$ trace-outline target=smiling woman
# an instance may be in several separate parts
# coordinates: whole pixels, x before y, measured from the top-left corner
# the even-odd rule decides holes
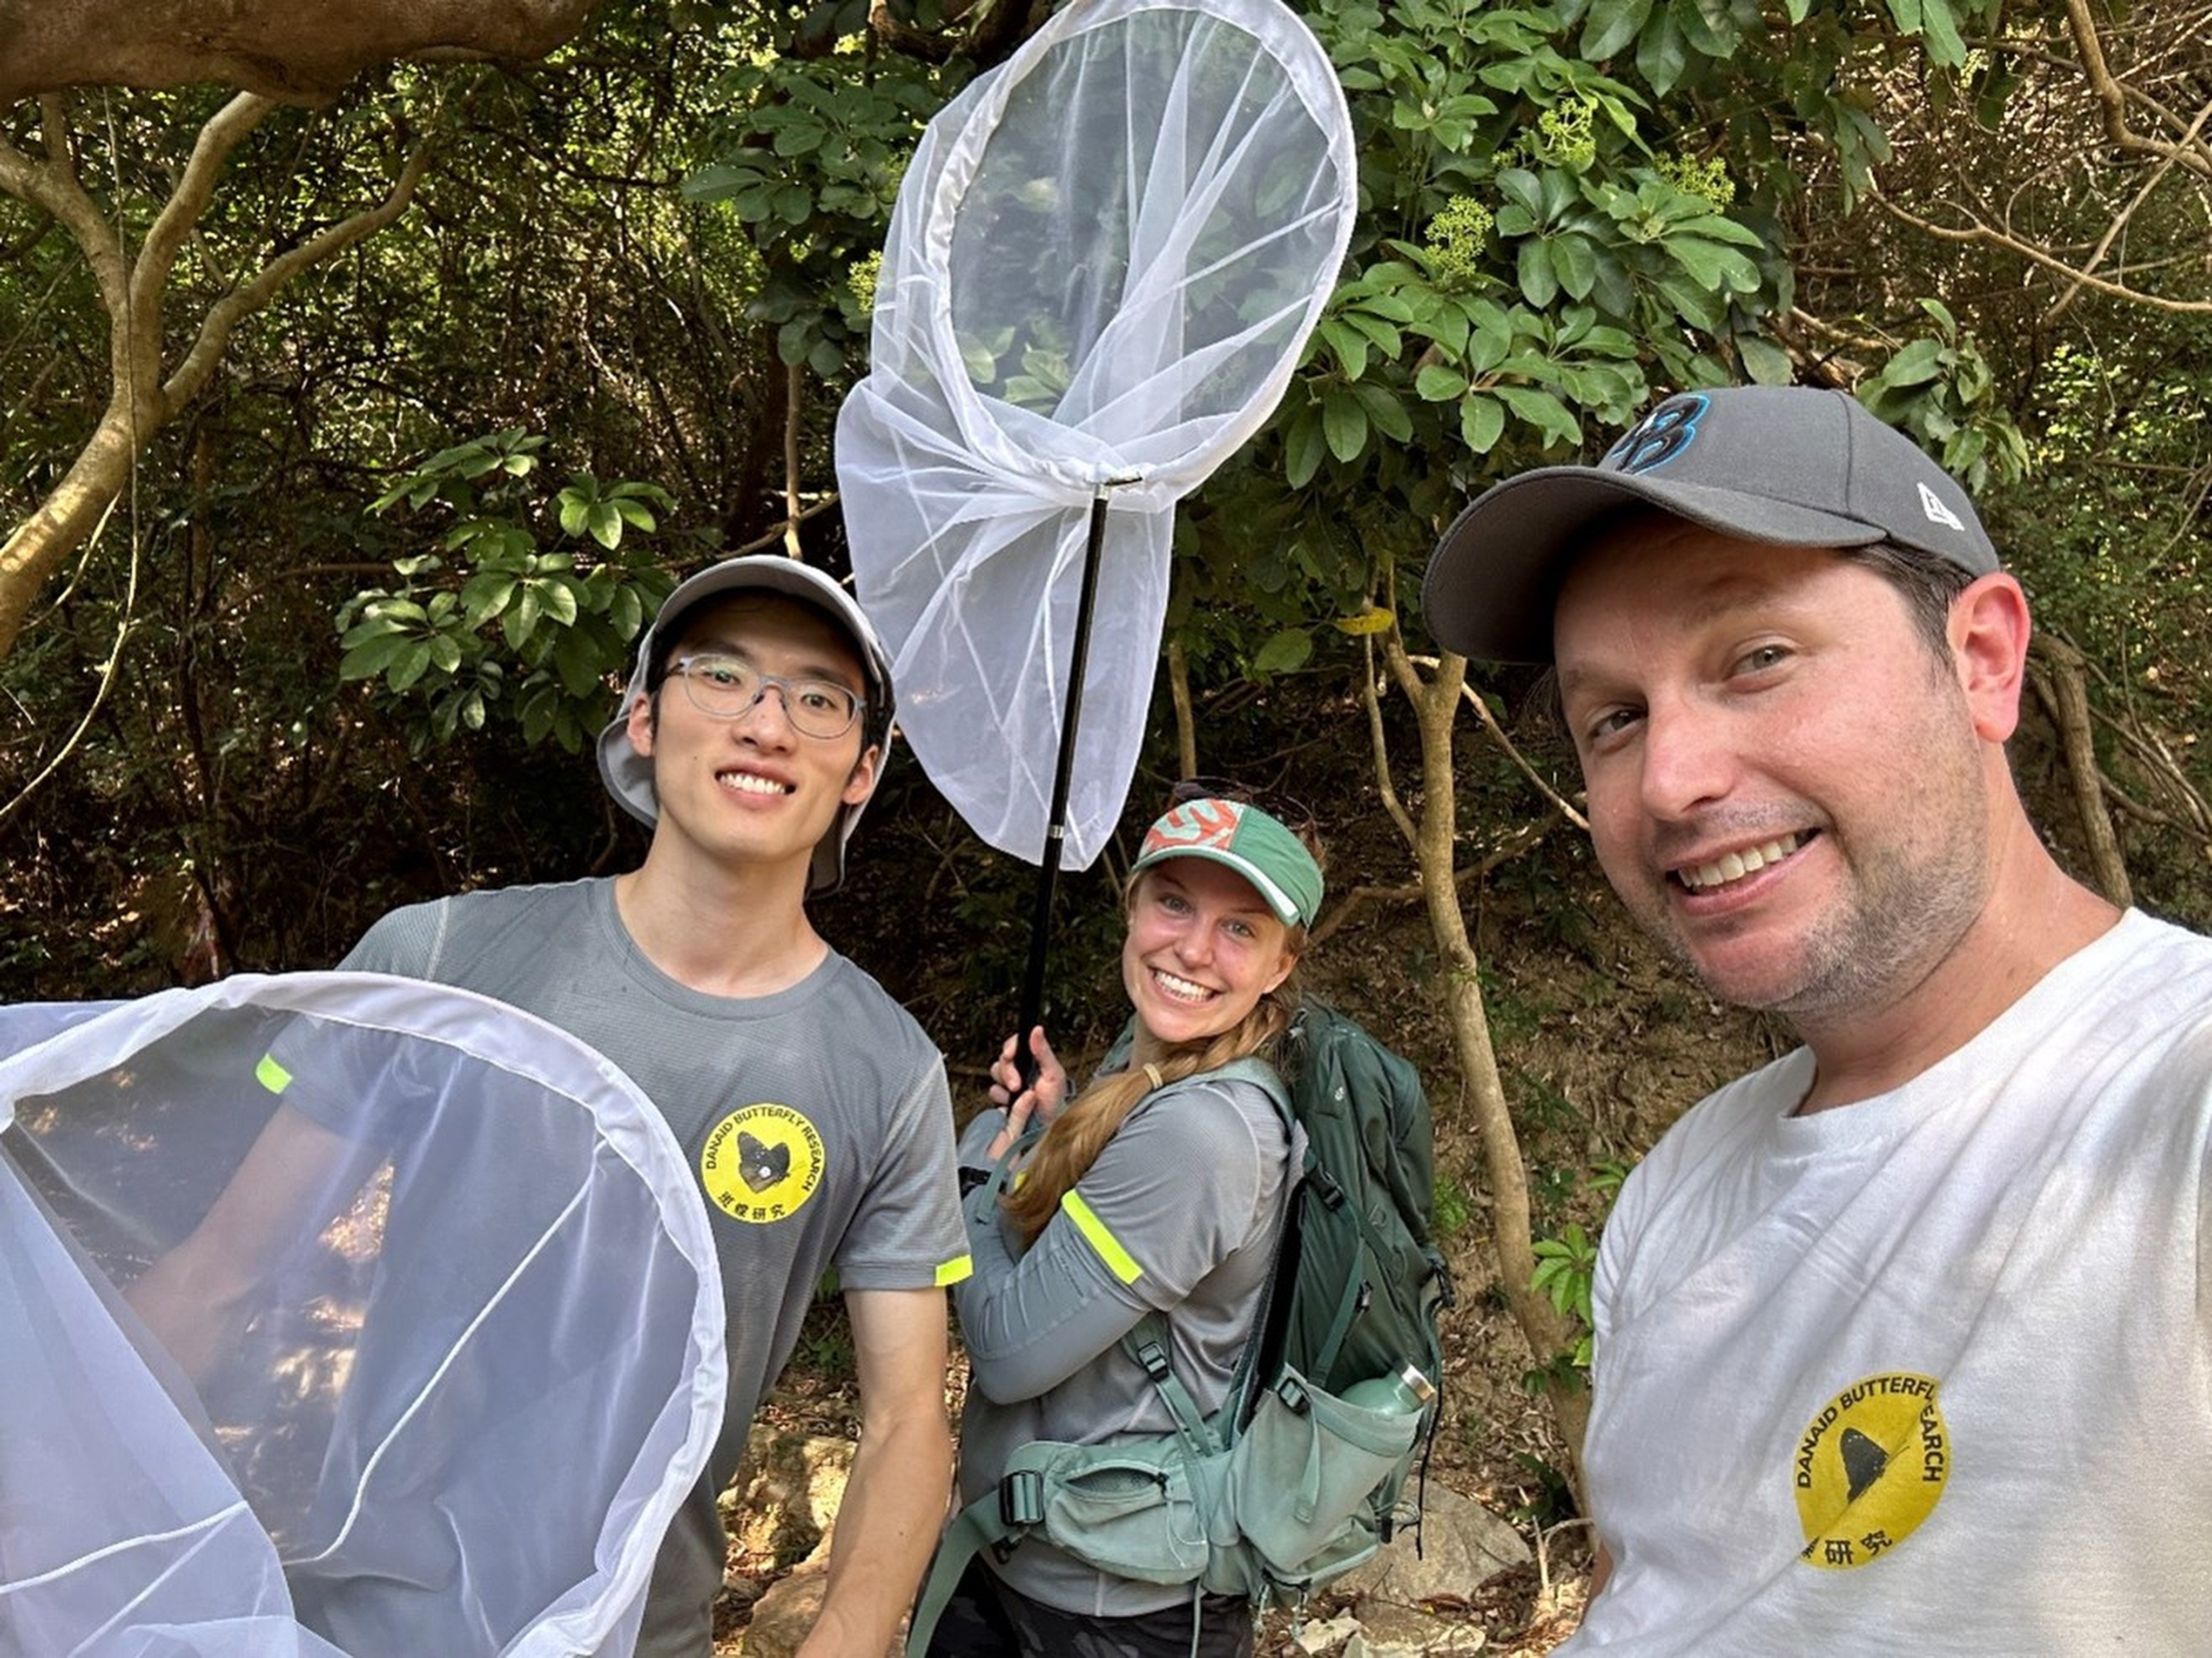
[[[1033,1087],[1019,1081],[1010,1037],[994,1066],[994,1108],[970,1123],[961,1149],[974,1275],[953,1292],[971,1365],[959,1469],[963,1503],[998,1488],[1017,1449],[1035,1441],[1152,1446],[1176,1431],[1160,1386],[1123,1339],[1150,1317],[1164,1321],[1170,1376],[1209,1417],[1224,1400],[1281,1236],[1291,1151],[1272,1057],[1296,1010],[1290,981],[1324,891],[1316,847],[1274,814],[1230,793],[1182,800],[1151,825],[1131,875],[1121,967],[1133,1014],[1127,1048],[1076,1098],[1041,1028],[1027,1034],[1039,1067]],[[1199,1594],[1197,1583],[1108,1573],[1032,1537],[1003,1561],[980,1552],[936,1625],[931,1653],[1035,1655],[1097,1646],[1129,1655],[1242,1655],[1251,1650],[1252,1619],[1242,1597]]]

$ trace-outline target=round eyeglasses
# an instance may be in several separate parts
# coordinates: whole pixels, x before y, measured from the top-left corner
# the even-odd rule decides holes
[[[680,678],[690,704],[714,719],[735,720],[748,714],[770,688],[779,690],[786,720],[800,734],[819,739],[836,738],[850,730],[865,706],[865,700],[842,683],[817,677],[789,677],[767,674],[740,657],[720,653],[678,657],[668,665],[667,677]]]

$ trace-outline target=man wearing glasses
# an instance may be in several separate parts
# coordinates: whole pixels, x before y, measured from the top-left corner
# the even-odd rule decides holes
[[[598,742],[602,778],[617,801],[653,829],[642,865],[617,878],[467,893],[396,911],[378,921],[342,964],[460,986],[518,1005],[577,1035],[616,1062],[671,1122],[708,1204],[725,1283],[730,1370],[726,1418],[706,1473],[672,1527],[657,1565],[637,1652],[658,1658],[706,1658],[726,1551],[715,1498],[736,1471],[756,1405],[790,1357],[817,1282],[834,1266],[850,1318],[864,1421],[819,1616],[803,1653],[880,1654],[888,1647],[934,1543],[949,1490],[945,1288],[968,1271],[957,1205],[950,1102],[941,1057],[908,1014],[813,930],[804,902],[840,884],[846,842],[881,775],[893,706],[887,658],[861,610],[835,581],[793,561],[774,556],[732,559],[691,577],[672,593],[645,636],[621,708]]]

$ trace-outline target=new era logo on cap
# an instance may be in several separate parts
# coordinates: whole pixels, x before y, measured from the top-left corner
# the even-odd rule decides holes
[[[1966,526],[1947,504],[1939,498],[1925,482],[1919,482],[1917,486],[1922,507],[1929,520],[1964,534]]]

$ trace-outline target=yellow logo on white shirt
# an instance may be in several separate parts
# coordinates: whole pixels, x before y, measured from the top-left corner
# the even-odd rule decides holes
[[[700,1177],[709,1200],[726,1215],[751,1224],[769,1224],[787,1218],[804,1206],[818,1185],[824,1163],[823,1142],[809,1119],[787,1105],[763,1102],[744,1106],[724,1117],[708,1135],[700,1154]]]
[[[1949,1442],[1933,1377],[1890,1372],[1865,1378],[1845,1388],[1816,1413],[1802,1436],[1792,1464],[1796,1500],[1806,1542],[1800,1558],[1823,1570],[1849,1570],[1867,1565],[1906,1539],[1933,1511],[1947,1483],[1950,1463]]]

